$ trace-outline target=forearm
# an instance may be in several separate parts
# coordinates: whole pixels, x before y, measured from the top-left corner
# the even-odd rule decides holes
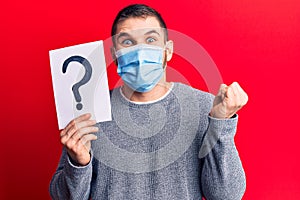
[[[92,165],[91,161],[87,166],[82,167],[78,166],[71,162],[65,150],[63,150],[62,156],[57,170],[52,178],[49,189],[52,199],[58,200],[63,199],[81,199],[79,200],[89,199],[90,192],[90,188],[92,176]]]
[[[207,200],[237,200],[241,199],[245,191],[246,186],[245,175],[237,150],[234,141],[234,136],[236,131],[237,117],[236,115],[235,118],[231,119],[221,120],[215,119],[210,117],[209,121],[210,121],[208,129],[202,145],[206,146],[206,149],[201,148],[202,152],[203,160],[202,176],[201,180],[203,193]],[[206,151],[204,155],[203,153]]]

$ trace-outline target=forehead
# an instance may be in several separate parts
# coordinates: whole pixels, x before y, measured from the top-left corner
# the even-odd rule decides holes
[[[118,34],[122,32],[130,32],[138,30],[147,29],[147,30],[152,29],[161,29],[161,27],[157,18],[150,16],[149,16],[145,18],[139,17],[131,17],[125,20],[118,23],[117,27],[116,34]]]

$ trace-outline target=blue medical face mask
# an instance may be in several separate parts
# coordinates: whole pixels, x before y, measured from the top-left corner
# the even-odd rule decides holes
[[[133,46],[118,50],[116,53],[118,64],[117,72],[125,83],[132,89],[139,92],[147,92],[154,88],[154,87],[159,81],[162,77],[164,73],[163,62],[164,49],[158,46],[143,44]]]

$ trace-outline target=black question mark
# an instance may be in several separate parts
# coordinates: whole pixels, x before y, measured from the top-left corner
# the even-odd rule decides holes
[[[85,58],[81,56],[75,55],[70,57],[64,61],[62,69],[63,73],[66,73],[67,68],[70,62],[75,61],[80,63],[84,66],[85,70],[85,73],[82,79],[77,83],[72,86],[72,90],[77,104],[76,106],[77,110],[81,110],[83,106],[81,102],[81,97],[79,93],[79,87],[80,87],[85,84],[90,80],[92,73],[92,68],[90,62]]]

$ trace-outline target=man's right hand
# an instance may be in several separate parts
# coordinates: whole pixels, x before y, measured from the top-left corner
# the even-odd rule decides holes
[[[79,165],[83,166],[87,165],[90,161],[91,158],[90,153],[91,145],[91,141],[97,139],[97,135],[91,134],[98,131],[98,127],[95,127],[96,121],[94,120],[90,120],[91,115],[89,114],[85,114],[78,117],[73,120],[60,132],[61,142],[65,147],[67,150],[68,154],[74,162],[75,162]]]

